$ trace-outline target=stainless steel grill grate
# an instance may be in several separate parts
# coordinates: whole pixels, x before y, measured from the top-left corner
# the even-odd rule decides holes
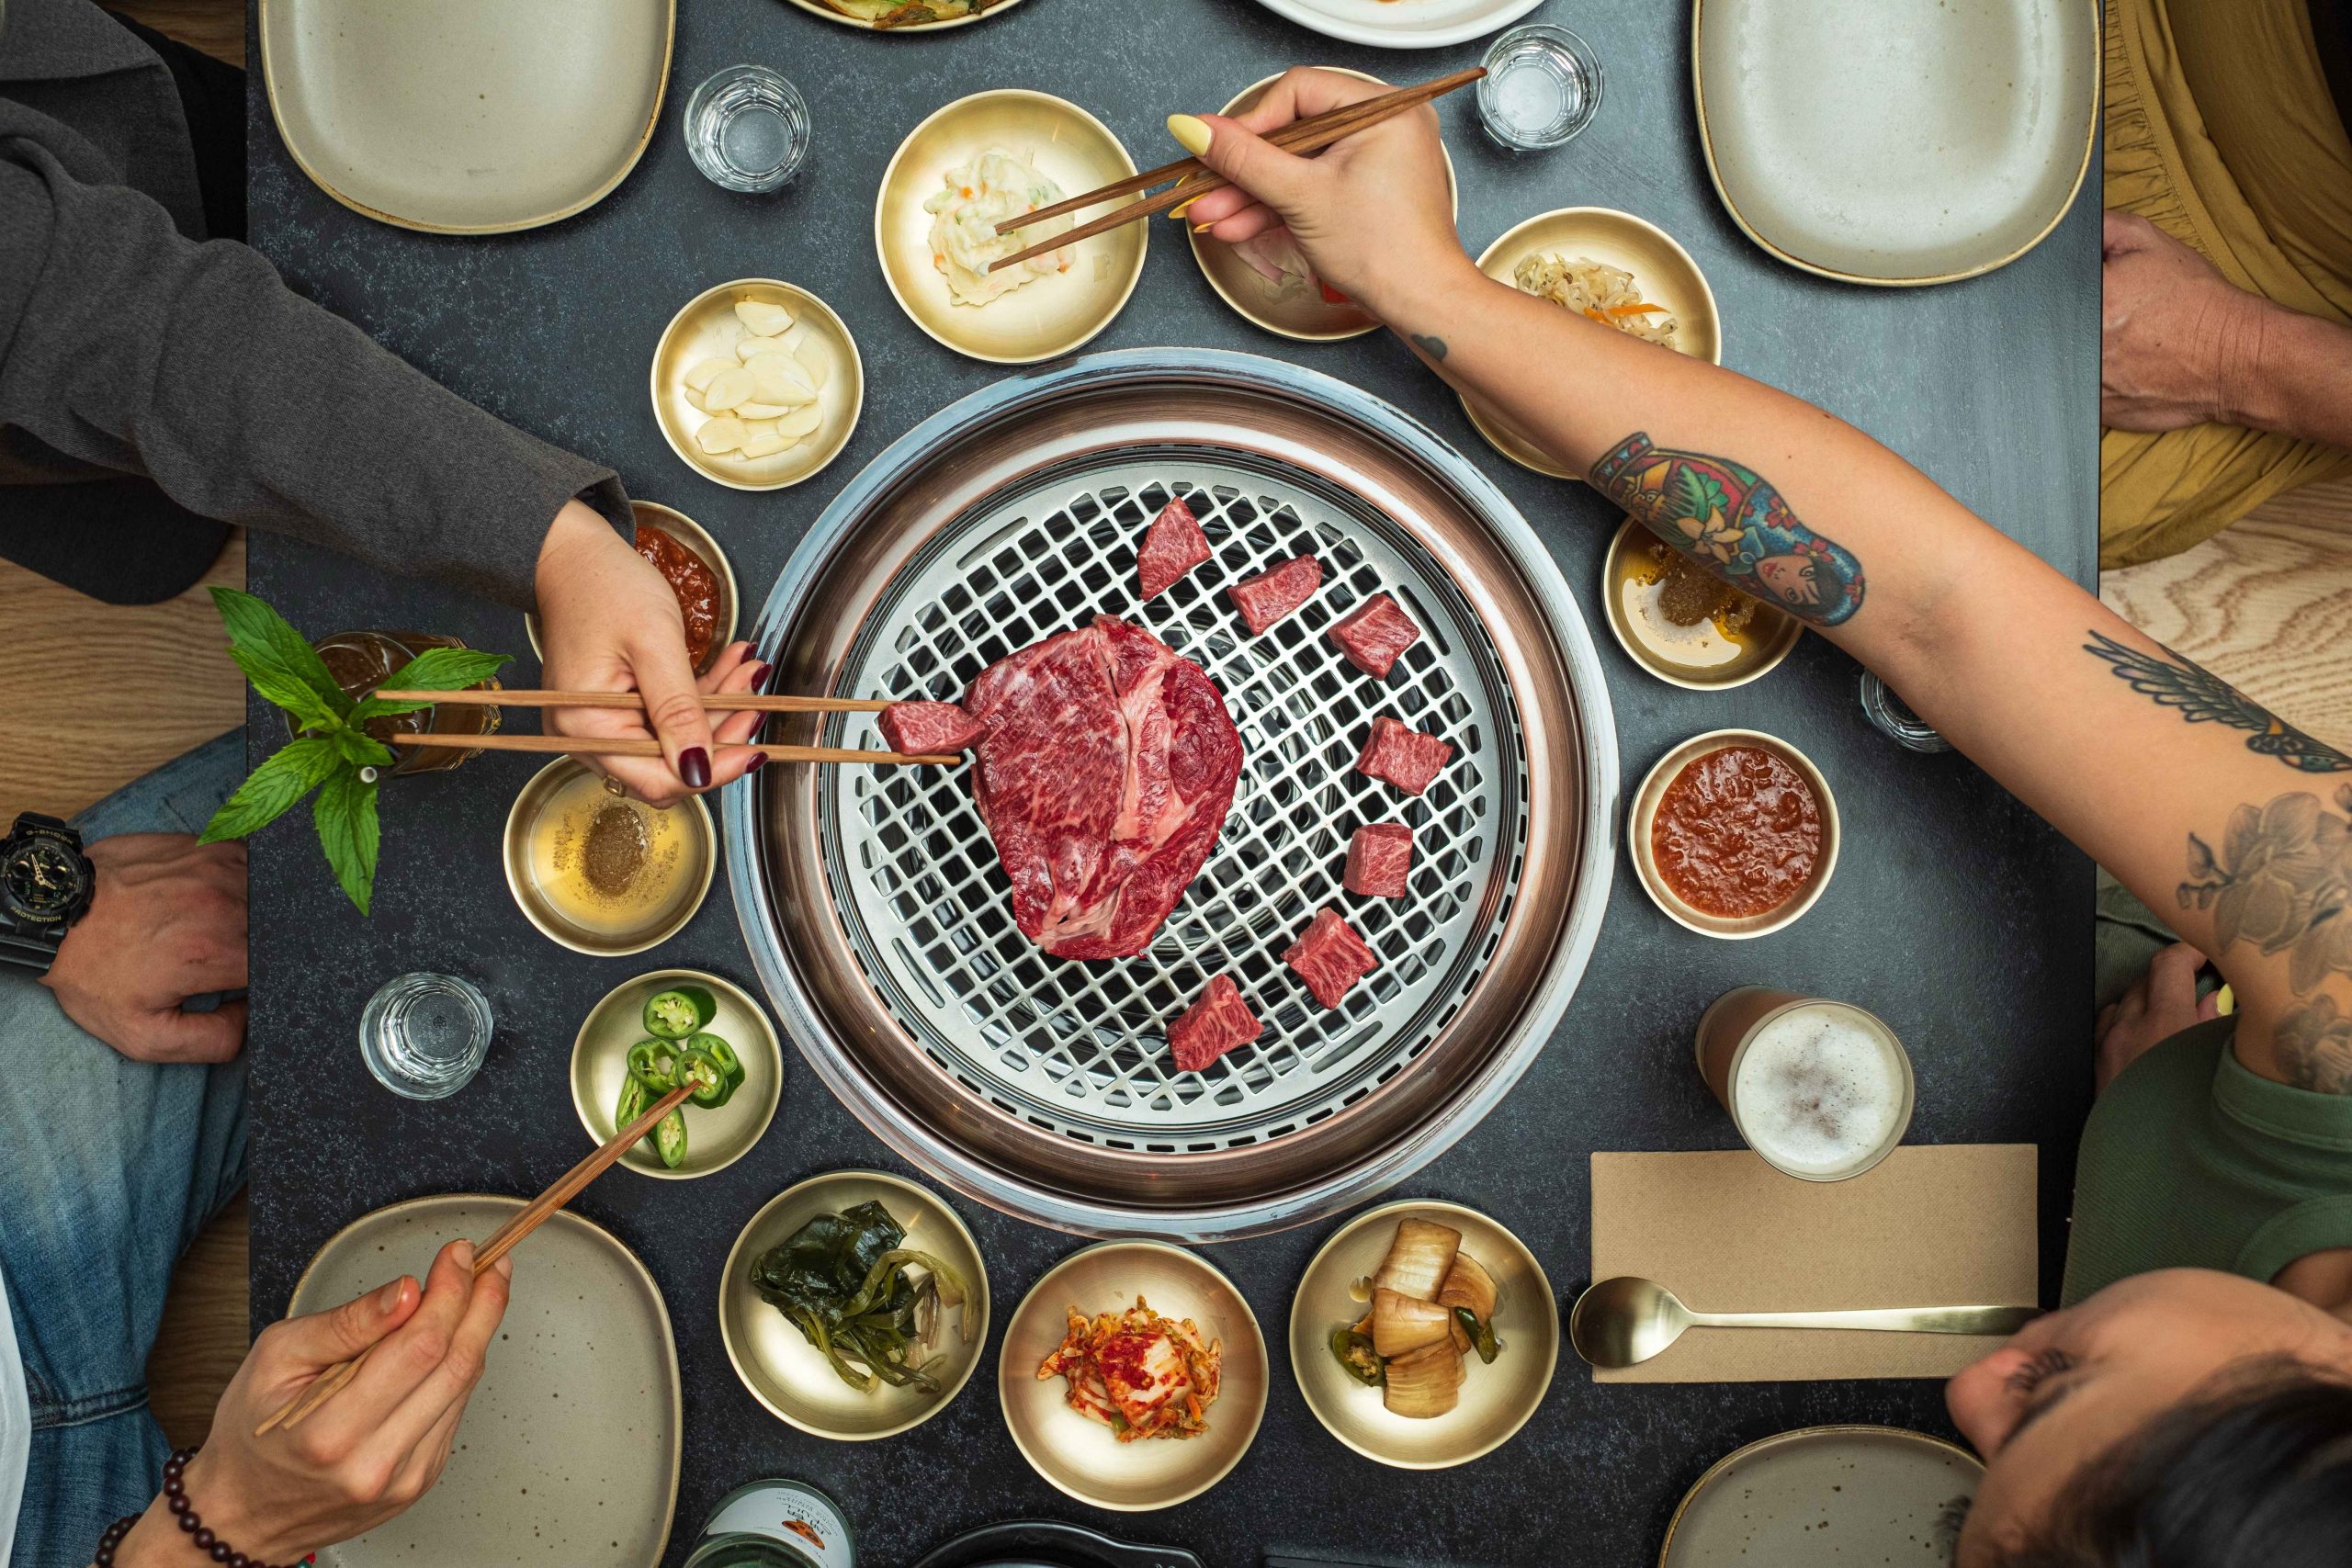
[[[1204,668],[1227,697],[1246,752],[1235,804],[1217,848],[1148,951],[1127,960],[1080,963],[1047,956],[1014,928],[1007,886],[971,795],[969,769],[831,769],[819,796],[828,879],[865,974],[913,1039],[966,1089],[1035,1125],[1114,1148],[1166,1154],[1211,1153],[1281,1137],[1363,1096],[1414,1058],[1474,984],[1517,884],[1524,841],[1525,762],[1516,716],[1479,620],[1424,550],[1366,508],[1278,465],[1193,453],[1083,464],[1048,475],[947,529],[874,610],[844,668],[843,690],[955,699],[987,663],[1101,612],[1132,619]],[[1266,1024],[1265,1035],[1198,1074],[1179,1073],[1167,1055],[1163,1027],[1218,972],[1229,972]],[[1381,966],[1335,1010],[1321,1009],[1278,955],[1323,904],[1340,908],[1381,957]],[[1351,768],[1374,716],[1386,713],[1453,741],[1456,757],[1425,795],[1410,798]],[[1216,555],[1148,605],[1135,598],[1135,544],[1170,495],[1182,495],[1199,518]],[[1384,684],[1349,666],[1325,629],[1366,597],[1388,591],[1425,630]],[[1339,886],[1349,833],[1374,821],[1408,821],[1417,835],[1412,895],[1402,900],[1354,897]],[[1323,561],[1325,586],[1302,611],[1253,639],[1225,596],[1224,585],[1302,552]],[[882,745],[865,719],[833,724],[838,743]]]

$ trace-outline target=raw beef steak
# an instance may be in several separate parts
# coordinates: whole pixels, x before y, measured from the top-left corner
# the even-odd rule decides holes
[[[1147,601],[1166,591],[1193,568],[1211,559],[1212,550],[1195,517],[1182,498],[1171,499],[1148,528],[1138,549],[1138,594]]]
[[[1353,984],[1378,966],[1377,957],[1335,909],[1326,908],[1318,910],[1306,930],[1283,954],[1283,963],[1300,975],[1319,1003],[1326,1009],[1336,1009]]]
[[[1198,665],[1181,658],[1152,635],[1115,617],[1097,615],[1091,626],[1050,637],[989,665],[971,684],[963,706],[988,729],[975,750],[974,795],[1011,886],[1018,929],[1051,954],[1081,960],[1127,956],[1144,950],[1213,849],[1231,804],[1242,760],[1240,739],[1217,690]]]
[[[906,756],[965,751],[987,728],[956,704],[930,701],[894,702],[879,717],[879,728],[894,750]]]
[[[1167,1026],[1167,1037],[1176,1066],[1182,1071],[1198,1072],[1235,1047],[1259,1039],[1263,1028],[1229,976],[1220,973],[1210,980],[1198,1000]]]
[[[1398,898],[1406,895],[1413,851],[1412,829],[1402,824],[1382,823],[1359,827],[1351,838],[1343,875],[1343,886],[1353,894]]]
[[[1367,674],[1385,679],[1399,655],[1420,637],[1421,630],[1387,593],[1384,592],[1374,596],[1330,626],[1329,636],[1340,647],[1351,663]]]
[[[1415,730],[1391,716],[1375,716],[1371,734],[1354,765],[1357,772],[1389,782],[1407,794],[1418,795],[1424,792],[1453,754],[1453,745],[1434,736]]]
[[[1310,555],[1292,558],[1258,575],[1234,582],[1227,591],[1254,637],[1305,604],[1321,584],[1322,570],[1317,558]]]

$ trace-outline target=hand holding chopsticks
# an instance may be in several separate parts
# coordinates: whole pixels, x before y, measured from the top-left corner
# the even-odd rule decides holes
[[[589,751],[606,756],[661,758],[661,743],[651,739],[591,740],[558,735],[472,735],[428,732],[395,734],[390,739],[393,745],[424,749],[500,750],[548,754]],[[455,706],[558,709],[603,708],[644,712],[645,699],[637,692],[592,692],[524,689],[436,692],[380,689],[371,694],[392,700],[417,700]],[[816,697],[748,693],[718,693],[701,695],[700,702],[707,711],[769,713],[879,713],[892,705],[888,700]],[[909,754],[849,748],[749,744],[742,749],[760,751],[775,761],[953,765],[961,756],[947,753]]]
[[[673,1089],[513,1215],[476,1247],[471,1273],[478,1279],[650,1132],[669,1112],[682,1104],[690,1093],[689,1087]],[[299,1424],[355,1380],[375,1348],[373,1345],[357,1356],[325,1368],[307,1388],[283,1404],[254,1429],[254,1438]]]
[[[1003,234],[1167,181],[1173,181],[1167,190],[1118,209],[989,265],[990,272],[1152,216],[1229,185],[1197,158],[1185,158],[1117,181],[1074,197],[1002,221],[995,227]],[[1267,135],[1266,141],[1295,156],[1312,156],[1349,136],[1431,101],[1487,75],[1485,67],[1472,67],[1415,86],[1393,90],[1301,118]]]

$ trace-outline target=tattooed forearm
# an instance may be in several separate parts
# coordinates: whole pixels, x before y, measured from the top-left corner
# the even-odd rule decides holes
[[[2300,999],[2275,1025],[2272,1041],[2289,1081],[2323,1092],[2352,1093],[2352,1015],[2343,1015],[2334,996],[2314,993],[2333,976],[2352,976],[2352,784],[2345,784],[2334,795],[2341,816],[2308,791],[2280,795],[2261,807],[2242,804],[2229,818],[2218,851],[2194,833],[2188,840],[2188,878],[2177,890],[2181,908],[2211,911],[2219,956],[2244,941],[2266,956],[2287,955],[2289,989]]]
[[[1729,459],[1658,449],[1645,433],[1635,433],[1617,444],[1589,470],[1593,484],[1663,539],[1740,590],[1817,626],[1837,626],[1851,616],[1863,602],[1864,581],[1860,563],[1846,549],[1815,534],[1792,512],[1775,488],[1752,470]]]
[[[2114,674],[2160,706],[2177,709],[2188,724],[2212,722],[2253,733],[2245,745],[2255,753],[2274,757],[2291,768],[2312,774],[2352,771],[2352,757],[2311,737],[2278,718],[2214,675],[2167,649],[2163,657],[2143,653],[2095,631],[2084,649],[2108,663]]]
[[[1445,360],[1448,351],[1447,345],[1442,339],[1429,334],[1411,334],[1409,342],[1433,362]]]

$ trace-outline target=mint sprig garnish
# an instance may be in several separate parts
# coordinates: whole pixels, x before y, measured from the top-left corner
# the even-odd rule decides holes
[[[209,589],[230,638],[230,653],[260,695],[289,715],[300,733],[259,765],[205,826],[200,843],[248,837],[290,809],[315,788],[312,818],[322,851],[342,888],[364,916],[369,909],[381,844],[377,796],[379,771],[394,765],[393,750],[364,731],[369,720],[432,706],[424,700],[353,699],[342,691],[312,646],[262,600],[235,589]],[[508,655],[435,648],[418,655],[382,684],[391,690],[453,691],[480,684],[512,660]]]

